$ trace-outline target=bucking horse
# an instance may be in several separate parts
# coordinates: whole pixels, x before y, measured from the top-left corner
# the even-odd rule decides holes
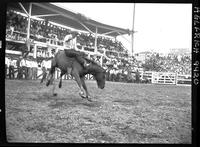
[[[66,52],[66,50],[61,50],[57,52],[52,60],[51,65],[51,67],[48,75],[47,78],[46,86],[48,86],[51,82],[53,85],[53,95],[56,96],[55,89],[54,75],[56,67],[57,69],[58,67],[61,71],[59,78],[59,88],[63,87],[62,86],[62,76],[65,74],[69,74],[74,77],[76,82],[77,82],[79,89],[80,89],[79,94],[81,97],[87,99],[88,101],[92,101],[92,99],[88,91],[87,87],[85,83],[85,75],[88,74],[92,74],[97,83],[98,88],[103,89],[105,86],[105,77],[106,71],[96,62],[81,55],[79,56],[81,56],[87,61],[88,65],[89,66],[85,67],[79,62],[76,57],[72,57],[67,55]]]

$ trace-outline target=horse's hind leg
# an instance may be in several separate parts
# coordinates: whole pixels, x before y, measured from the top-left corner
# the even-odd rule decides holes
[[[57,93],[55,93],[55,89],[56,87],[55,82],[51,81],[53,82],[53,86],[52,90],[53,96],[57,96]]]
[[[59,87],[60,89],[62,86],[62,77],[64,74],[65,73],[61,71],[60,77],[58,78],[60,78]]]
[[[52,83],[53,77],[55,70],[55,66],[52,66],[50,70],[48,75],[47,80],[46,86],[49,86],[50,83]]]
[[[45,72],[43,72],[42,78],[40,83],[44,83],[42,82],[46,79],[47,73]]]

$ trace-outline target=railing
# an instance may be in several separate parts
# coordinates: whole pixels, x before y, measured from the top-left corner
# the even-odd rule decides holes
[[[64,42],[61,40],[56,39],[52,38],[49,38],[41,36],[41,38],[36,38],[34,41],[35,44],[42,44],[46,46],[49,46],[47,45],[54,47],[60,48],[64,48],[65,46],[64,47]],[[6,41],[10,41],[18,43],[24,43],[26,39],[26,33],[17,31],[13,31],[13,34],[12,35],[8,33],[6,35]],[[87,53],[93,53],[95,52],[95,48],[93,47],[81,46],[77,44],[77,49],[79,49]],[[121,57],[117,51],[112,51],[108,49],[104,49],[106,50],[101,53],[101,51],[97,51],[99,52],[103,55],[106,55],[106,52],[110,52],[114,54],[116,54],[117,57],[124,58],[122,57]],[[125,55],[127,54],[123,52],[123,51],[121,52],[120,53],[120,54]],[[33,38],[33,34],[31,34],[30,38]],[[99,48],[98,50],[100,50]]]
[[[176,84],[178,85],[182,85],[185,84],[183,85],[187,84],[191,84],[191,75],[177,75],[177,79]]]
[[[155,84],[176,84],[176,73],[172,73],[158,72],[153,72],[152,75],[152,83]]]
[[[151,84],[152,82],[152,72],[151,71],[147,71],[145,72],[141,72],[140,75],[141,80],[142,79],[147,79]]]
[[[141,72],[140,75],[141,79],[148,79],[150,83],[155,84],[174,84],[176,85],[191,84],[191,75],[186,75],[174,73],[164,72],[160,72],[144,71],[146,72]]]

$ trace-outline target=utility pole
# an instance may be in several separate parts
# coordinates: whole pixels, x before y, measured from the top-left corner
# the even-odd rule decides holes
[[[131,46],[132,52],[132,56],[133,58],[134,48],[134,28],[135,14],[135,4],[134,2],[133,9],[133,21],[132,26],[131,39]]]

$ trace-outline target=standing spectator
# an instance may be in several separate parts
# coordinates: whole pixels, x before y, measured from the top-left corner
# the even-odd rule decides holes
[[[32,77],[35,81],[37,78],[37,76],[38,64],[36,59],[33,59],[32,64],[32,69],[33,77]]]
[[[5,78],[7,78],[8,72],[9,74],[8,69],[10,65],[10,58],[9,57],[5,57]]]
[[[123,77],[124,81],[127,81],[128,72],[127,69],[124,69],[122,72],[124,79]]]
[[[17,76],[17,71],[16,68],[17,70],[17,65],[16,64],[17,60],[15,59],[13,59],[13,64],[14,68],[13,71],[15,79]]]
[[[28,63],[27,65],[28,61],[29,63],[28,58],[25,58],[25,79],[28,79],[28,65],[27,67]]]
[[[49,71],[51,67],[51,60],[46,58],[46,59],[42,61],[41,66],[42,66],[43,76],[41,80],[41,84],[46,78],[47,74]]]
[[[117,68],[114,68],[114,81],[118,81],[118,80],[117,76],[118,72]]]
[[[14,73],[14,61],[12,57],[10,61],[9,72],[9,79],[14,79],[15,78]]]
[[[27,73],[26,79],[29,79],[29,60],[28,56],[25,60],[26,64],[26,75]]]
[[[30,58],[28,58],[26,62],[27,64],[27,72],[28,70],[27,77],[28,79],[32,79],[32,62]]]
[[[40,83],[44,83],[43,82],[46,78],[47,73],[46,64],[46,59],[45,59],[41,62],[42,74],[42,78]]]
[[[140,83],[140,74],[138,69],[137,68],[135,75],[136,73],[135,77],[136,75],[136,83]]]
[[[28,72],[25,70],[27,70],[26,66],[26,62],[24,58],[23,57],[20,63],[20,65],[22,69],[21,68],[22,74],[22,79],[24,74],[26,80],[27,76],[26,74]]]
[[[122,70],[120,69],[118,69],[117,78],[120,83],[122,80]]]
[[[110,81],[114,81],[114,70],[113,67],[110,71]]]
[[[18,71],[17,78],[17,79],[21,79],[22,77],[22,72],[21,63],[20,63],[22,59],[22,56],[20,56],[17,61],[16,63]]]

